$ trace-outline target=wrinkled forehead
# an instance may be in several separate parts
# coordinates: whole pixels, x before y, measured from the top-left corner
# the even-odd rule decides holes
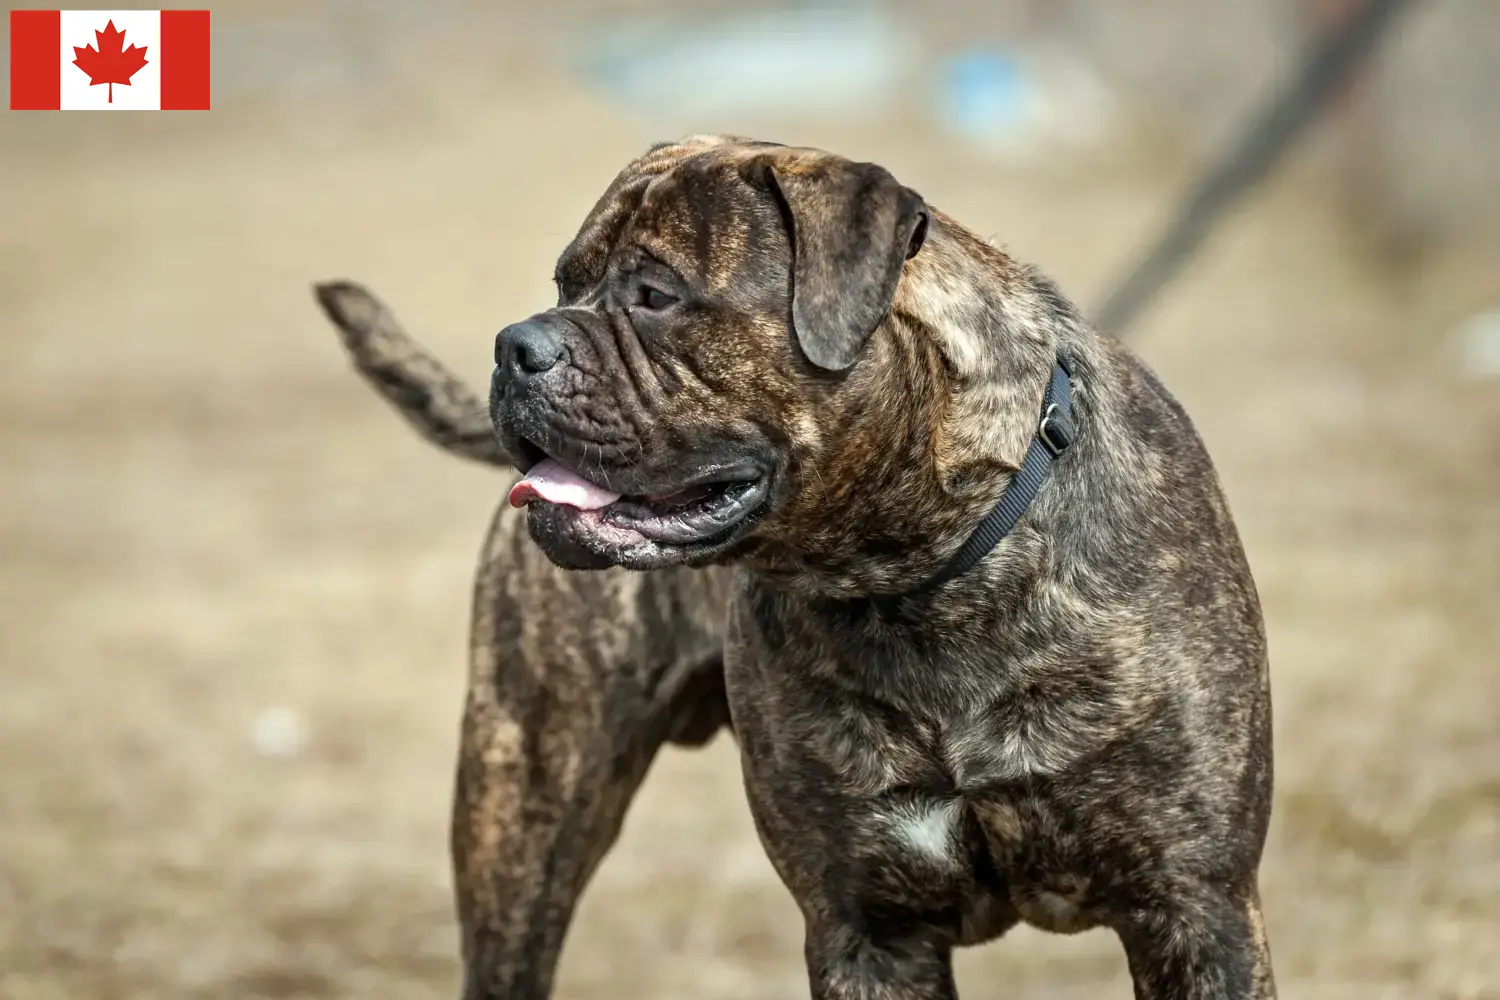
[[[764,249],[769,241],[786,242],[774,202],[746,178],[746,163],[779,147],[772,144],[719,136],[699,136],[672,143],[659,144],[622,170],[593,208],[556,265],[559,279],[586,284],[600,279],[611,256],[626,242],[644,249],[681,274],[707,280],[711,284],[728,283],[735,262]]]

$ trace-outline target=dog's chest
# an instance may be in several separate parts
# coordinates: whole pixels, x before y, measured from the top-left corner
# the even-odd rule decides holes
[[[967,862],[962,826],[966,804],[960,799],[915,796],[909,799],[874,803],[866,818],[867,834],[877,847],[901,856],[912,867],[943,869],[958,867]]]
[[[967,700],[954,693],[945,710],[930,712],[925,720],[915,715],[871,713],[849,703],[826,713],[813,740],[844,793],[856,796],[878,796],[893,788],[918,787],[958,795],[1056,776],[1066,771],[1098,738],[1092,727],[1067,705],[1029,706],[1016,699]]]
[[[1090,901],[1091,871],[1077,865],[1056,837],[1059,831],[1043,818],[1049,810],[1024,796],[995,793],[966,796],[945,796],[903,791],[873,800],[846,803],[846,845],[860,884],[849,887],[856,896],[880,898],[922,911],[949,910],[962,914],[961,940],[970,944],[989,938],[1017,919],[1049,931],[1069,933],[1097,925],[1098,916]]]
[[[1015,680],[1024,664],[1014,659],[936,664],[918,648],[893,649],[816,629],[804,618],[784,619],[749,601],[726,657],[727,689],[746,764],[747,787],[773,853],[790,870],[806,863],[807,890],[877,900],[923,912],[963,913],[962,940],[979,941],[1019,918],[1056,931],[1087,925],[1087,872],[1081,856],[1064,842],[1084,839],[1074,827],[1088,819],[1075,811],[1065,824],[1038,792],[1064,778],[1098,736],[1078,704],[1027,689]],[[833,851],[840,863],[805,861]]]
[[[837,790],[856,854],[863,857],[865,877],[884,895],[904,896],[919,908],[952,906],[965,915],[963,937],[981,941],[1009,916],[1048,930],[1070,933],[1096,924],[1089,902],[1089,867],[1068,844],[1078,838],[1077,821],[1027,779],[1053,773],[1065,758],[1054,751],[1056,741],[1036,740],[1027,732],[996,733],[991,712],[954,713],[942,725],[883,724],[868,718],[843,731],[843,740],[832,742],[841,781]]]

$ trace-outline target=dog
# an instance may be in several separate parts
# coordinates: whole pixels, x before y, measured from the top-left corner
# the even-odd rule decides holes
[[[1108,927],[1122,942],[1137,998],[1274,998],[1275,985],[1257,885],[1272,792],[1271,707],[1265,632],[1255,586],[1213,464],[1186,413],[1152,372],[1121,343],[1094,330],[1048,278],[960,226],[882,168],[825,152],[727,136],[695,136],[653,147],[616,176],[556,263],[557,306],[500,330],[488,408],[409,339],[377,300],[348,282],[320,286],[319,296],[365,375],[429,438],[454,452],[521,472],[492,526],[475,591],[472,667],[455,799],[453,849],[468,998],[545,998],[572,912],[654,754],[664,743],[700,744],[727,726],[738,742],[751,816],[771,862],[805,917],[805,957],[814,1000],[953,1000],[952,949],[992,940],[1020,922],[1061,934]]]

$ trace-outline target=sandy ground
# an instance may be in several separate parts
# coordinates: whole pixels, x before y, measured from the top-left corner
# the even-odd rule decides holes
[[[549,262],[615,169],[652,139],[509,39],[502,62],[450,39],[414,39],[392,69],[399,86],[330,91],[313,100],[244,97],[205,116],[6,116],[0,126],[0,649],[0,996],[7,1000],[161,998],[425,998],[454,996],[457,974],[445,841],[472,560],[501,480],[422,446],[351,374],[307,290],[311,280],[347,275],[369,283],[428,345],[477,382],[486,376],[491,335],[503,322],[549,303]],[[1262,883],[1283,995],[1321,999],[1500,997],[1500,381],[1462,381],[1441,340],[1450,323],[1500,297],[1497,262],[1451,251],[1405,277],[1376,272],[1328,217],[1322,189],[1292,174],[1233,222],[1135,338],[1195,416],[1221,468],[1261,587],[1273,645],[1279,793]],[[664,755],[588,896],[564,956],[559,995],[574,1000],[763,1000],[804,996],[798,916],[760,852],[743,806],[731,741]],[[1076,297],[1093,302],[1172,197],[1178,169],[1126,157],[1107,170],[1007,173],[898,117],[885,126],[773,123],[756,131],[881,160],[939,205],[1050,269]],[[965,998],[1129,996],[1122,955],[1105,933],[1058,939],[1023,930],[960,959]],[[291,757],[260,754],[252,738],[258,717],[280,708],[300,713],[307,744]]]

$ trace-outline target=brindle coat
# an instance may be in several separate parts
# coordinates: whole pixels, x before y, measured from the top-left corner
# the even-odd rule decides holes
[[[517,388],[498,371],[491,404],[500,437],[491,437],[477,398],[404,336],[386,311],[355,285],[322,285],[320,296],[363,372],[432,439],[473,459],[528,466],[528,440],[619,493],[652,492],[677,470],[743,457],[767,476],[766,502],[726,537],[676,547],[590,533],[552,504],[497,516],[480,568],[453,841],[468,998],[545,998],[573,908],[660,744],[705,741],[731,716],[753,814],[766,851],[806,917],[806,960],[816,1000],[952,999],[951,948],[992,939],[1020,921],[1064,934],[1104,925],[1119,935],[1139,998],[1265,998],[1276,994],[1256,886],[1272,791],[1270,704],[1264,633],[1256,592],[1213,467],[1186,414],[1151,372],[1118,342],[1094,332],[1046,278],[965,230],[879,168],[811,150],[706,135],[654,148],[619,174],[559,261],[560,305],[542,316],[567,344],[567,362],[536,384]],[[979,566],[931,591],[911,595],[961,544],[1006,487],[1035,431],[1049,370],[1059,357],[1071,373],[1077,437],[1018,526]],[[660,313],[635,307],[641,280],[670,291],[685,304]],[[554,566],[616,567],[580,574]]]

